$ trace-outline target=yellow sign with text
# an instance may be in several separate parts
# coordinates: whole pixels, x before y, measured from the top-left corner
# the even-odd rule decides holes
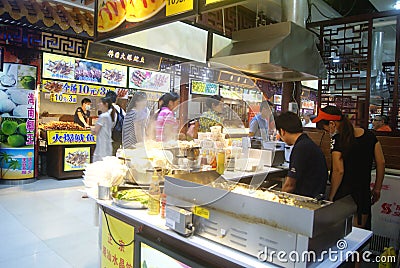
[[[90,147],[73,147],[71,148],[65,148],[64,153],[64,171],[69,171],[84,170],[87,164],[90,164]]]
[[[170,16],[175,15],[189,11],[193,10],[194,4],[194,0],[166,0],[166,16]]]
[[[50,100],[51,102],[64,103],[77,103],[77,95],[70,94],[58,93],[51,93],[50,96]]]
[[[48,130],[47,133],[47,143],[49,146],[54,145],[71,145],[92,144],[96,144],[96,137],[89,131],[83,131],[61,130]]]
[[[107,214],[102,213],[101,256],[101,266],[99,267],[106,268],[117,267],[134,268],[134,227],[111,216]],[[119,243],[117,245],[115,241]]]
[[[197,216],[207,219],[209,219],[210,215],[210,211],[202,207],[199,207],[197,206],[193,208],[193,213]]]

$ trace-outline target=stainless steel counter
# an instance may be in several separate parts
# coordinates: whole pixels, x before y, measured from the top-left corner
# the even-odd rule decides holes
[[[214,258],[222,258],[232,263],[232,266],[253,267],[258,267],[262,268],[269,267],[276,267],[275,265],[265,262],[261,262],[256,258],[238,251],[201,237],[195,236],[185,238],[170,230],[165,225],[165,220],[157,216],[148,215],[146,210],[132,210],[120,208],[113,205],[111,201],[102,201],[98,200],[101,209],[104,209],[107,214],[112,213],[114,217],[120,218],[129,223],[129,219],[133,222],[143,224],[143,230],[146,229],[157,237],[164,237],[159,239],[164,245],[180,243],[186,244],[186,250],[194,255],[198,251],[204,251],[216,257]],[[354,252],[364,246],[368,241],[372,235],[372,232],[354,227],[353,230],[349,235],[344,238],[348,246],[340,252],[343,257],[350,252]],[[336,261],[328,259],[328,254],[326,254],[324,259],[318,263],[311,264],[311,267],[321,267],[328,268],[338,267],[343,260],[339,257]],[[338,250],[335,246],[331,250]],[[181,254],[185,254],[185,252],[180,252]],[[166,236],[168,240],[165,239]]]

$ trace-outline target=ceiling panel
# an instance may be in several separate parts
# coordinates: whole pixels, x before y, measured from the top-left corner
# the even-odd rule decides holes
[[[393,7],[393,6],[396,2],[396,0],[370,0],[371,4],[379,11],[386,11],[395,9]]]

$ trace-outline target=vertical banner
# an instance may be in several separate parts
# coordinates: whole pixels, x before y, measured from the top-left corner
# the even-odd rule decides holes
[[[26,179],[34,177],[34,152],[36,119],[36,112],[35,108],[36,102],[35,94],[36,80],[36,67],[32,66],[6,63],[3,66],[3,72],[0,72],[0,83],[2,87],[0,89],[0,114],[1,118],[0,135],[0,178],[5,179]]]
[[[111,216],[107,214],[107,221],[104,214],[102,212],[102,219],[101,258],[101,267],[104,268],[118,267],[133,268],[134,264],[134,242],[127,246],[121,246],[127,244],[133,241],[134,237],[134,227]],[[112,238],[112,237],[117,241],[119,245],[116,244]]]

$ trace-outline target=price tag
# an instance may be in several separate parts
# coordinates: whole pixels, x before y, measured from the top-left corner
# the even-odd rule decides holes
[[[193,213],[198,216],[206,219],[209,219],[210,215],[210,214],[209,210],[206,209],[202,207],[197,207],[197,206],[193,208]]]
[[[182,13],[193,10],[194,2],[194,0],[166,0],[166,16],[170,16]]]
[[[56,93],[51,93],[50,97],[50,101],[52,102],[63,103],[77,103],[77,96],[72,94]]]

